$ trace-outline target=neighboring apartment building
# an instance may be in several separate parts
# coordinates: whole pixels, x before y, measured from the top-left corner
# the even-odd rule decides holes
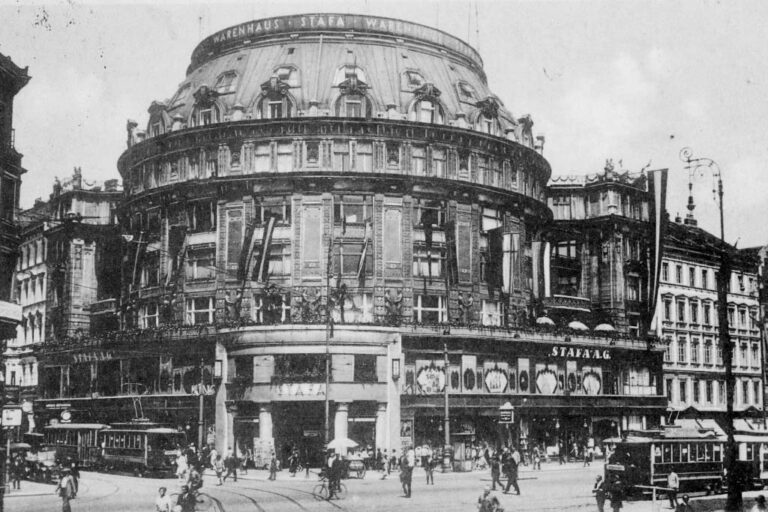
[[[26,68],[20,68],[7,56],[0,54],[0,270],[0,298],[0,340],[11,338],[15,335],[16,325],[21,321],[21,307],[11,302],[12,286],[10,269],[15,267],[19,243],[19,234],[15,216],[19,206],[19,192],[22,174],[26,171],[21,166],[22,155],[15,149],[15,132],[13,126],[13,106],[14,98],[30,79]]]
[[[56,180],[48,202],[37,201],[34,207],[20,213],[21,235],[20,255],[14,274],[14,298],[22,309],[22,316],[14,339],[8,340],[4,361],[9,380],[20,397],[32,400],[47,394],[38,387],[44,383],[67,396],[70,388],[83,380],[90,383],[90,372],[63,373],[55,355],[48,347],[67,345],[78,339],[118,327],[115,306],[119,293],[121,254],[121,242],[115,209],[122,194],[115,179],[101,184],[84,183],[81,170],[77,167],[70,178],[62,183]]]
[[[719,253],[724,244],[718,238],[698,227],[690,213],[685,220],[678,218],[667,227],[657,310],[656,329],[665,346],[664,366],[665,380],[664,388],[670,407],[669,420],[679,417],[709,418],[724,422],[726,409],[725,390],[725,371],[718,334],[717,274],[719,270]],[[736,383],[733,403],[737,416],[746,417],[762,414],[764,395],[763,389],[764,373],[763,351],[760,334],[760,308],[757,277],[757,258],[751,252],[739,251],[733,256],[728,299],[728,320],[733,349],[733,371]]]

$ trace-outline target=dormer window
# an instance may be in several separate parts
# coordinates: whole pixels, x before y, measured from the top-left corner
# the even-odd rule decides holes
[[[425,83],[414,91],[416,98],[412,104],[409,114],[409,120],[425,123],[439,124],[443,124],[444,120],[444,113],[441,105],[439,101],[440,92],[432,83]]]
[[[499,119],[500,102],[495,98],[490,96],[477,102],[476,106],[479,112],[475,124],[475,129],[479,131],[493,135],[501,135],[501,125]]]
[[[352,78],[359,82],[367,83],[367,77],[364,70],[354,65],[345,65],[338,69],[334,77],[333,85],[340,86],[344,82]]]
[[[288,93],[290,85],[281,79],[279,75],[273,74],[270,79],[261,85],[262,95],[256,106],[256,117],[262,119],[279,119],[293,116],[293,104]]]
[[[418,72],[413,70],[408,70],[403,73],[402,78],[402,89],[407,90],[413,90],[418,88],[424,85],[426,81],[422,75]]]
[[[168,109],[173,109],[183,104],[183,100],[186,95],[191,88],[192,83],[187,83],[180,86],[180,87],[170,102]]]
[[[210,89],[208,86],[203,85],[194,93],[195,105],[190,121],[193,126],[204,126],[219,122],[220,118],[219,110],[214,99],[218,96],[218,91]]]
[[[282,82],[287,83],[291,87],[299,87],[298,73],[296,69],[292,67],[287,66],[283,66],[276,69],[274,73]]]
[[[361,77],[366,77],[361,68],[346,66],[337,71],[337,77],[342,70],[344,74],[344,79],[336,84],[339,89],[341,94],[336,102],[335,111],[335,115],[341,117],[367,118],[371,116],[372,112],[372,104],[369,98],[367,97],[368,85]]]
[[[218,94],[225,94],[234,92],[237,82],[237,74],[233,71],[228,71],[220,75],[215,86],[215,89]]]
[[[477,94],[473,86],[466,82],[457,82],[457,89],[459,94],[459,98],[461,102],[475,103],[477,100]]]

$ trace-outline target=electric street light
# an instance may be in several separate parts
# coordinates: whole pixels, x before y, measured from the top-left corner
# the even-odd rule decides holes
[[[727,475],[727,486],[728,492],[725,510],[729,512],[736,512],[741,510],[741,486],[736,461],[737,456],[733,425],[734,417],[733,407],[735,386],[735,381],[732,369],[733,347],[730,338],[727,308],[728,290],[731,273],[730,268],[730,250],[725,241],[724,229],[723,186],[721,171],[718,164],[713,159],[701,157],[694,158],[692,150],[686,147],[681,150],[679,155],[689,173],[689,184],[698,169],[707,168],[711,170],[714,178],[717,182],[717,188],[712,190],[718,197],[720,228],[720,237],[722,244],[720,255],[720,267],[717,278],[718,315],[719,335],[725,369],[726,395],[726,422],[725,429],[727,437],[724,461]],[[692,204],[691,197],[688,202]]]

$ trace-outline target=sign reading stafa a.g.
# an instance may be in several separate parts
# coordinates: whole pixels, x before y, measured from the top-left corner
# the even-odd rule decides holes
[[[572,358],[579,359],[611,360],[611,354],[609,350],[593,348],[570,347],[560,346],[553,346],[551,350],[550,355],[554,357]]]

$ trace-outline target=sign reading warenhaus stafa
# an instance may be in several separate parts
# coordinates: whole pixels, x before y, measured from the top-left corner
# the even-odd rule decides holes
[[[209,58],[209,52],[218,53],[220,44],[229,47],[231,43],[242,42],[249,43],[252,38],[287,32],[293,33],[334,30],[350,32],[379,33],[409,38],[415,38],[448,48],[467,57],[476,63],[481,62],[479,54],[464,42],[442,31],[425,26],[400,20],[371,16],[340,14],[310,14],[303,15],[276,17],[251,21],[222,30],[203,40],[194,51],[192,57],[192,67]]]

